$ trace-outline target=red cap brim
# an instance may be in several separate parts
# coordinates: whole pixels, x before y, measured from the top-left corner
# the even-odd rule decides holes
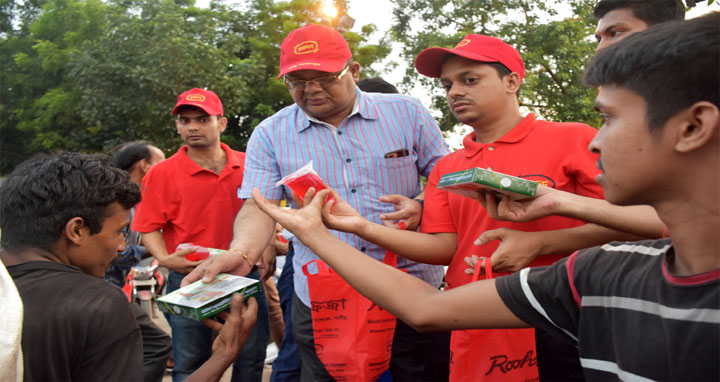
[[[341,71],[347,62],[347,59],[342,61],[327,61],[321,62],[313,61],[303,62],[286,66],[280,68],[280,73],[277,77],[276,80],[287,74],[295,71],[304,70],[313,70],[325,72],[329,73],[333,73]]]
[[[173,109],[171,113],[172,115],[176,115],[179,108],[183,106],[194,106],[199,108],[206,112],[209,115],[220,115],[224,114],[220,111],[214,109],[208,105],[199,103],[185,101],[185,102],[178,103]]]
[[[499,62],[497,59],[478,54],[474,54],[469,52],[451,49],[436,47],[423,50],[419,53],[415,60],[415,65],[416,69],[419,73],[432,78],[440,78],[442,66],[447,56],[454,55],[481,62]]]

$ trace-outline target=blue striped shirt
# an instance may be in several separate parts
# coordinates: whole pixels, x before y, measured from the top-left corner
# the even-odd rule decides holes
[[[308,116],[295,104],[288,106],[262,122],[254,130],[247,146],[244,177],[240,198],[250,198],[252,188],[258,188],[267,199],[289,198],[290,190],[284,186],[275,187],[275,183],[312,160],[314,169],[327,184],[334,189],[363,216],[369,220],[381,224],[380,215],[394,211],[392,204],[380,202],[377,197],[388,194],[401,194],[412,198],[421,191],[419,175],[427,176],[437,161],[450,152],[435,121],[424,106],[416,98],[395,94],[365,93],[356,88],[357,95],[353,111],[337,128]],[[306,277],[301,270],[303,265],[319,258],[297,239],[294,243],[295,255],[293,259],[295,292],[306,305],[310,305]],[[442,266],[415,263],[399,257],[397,266],[437,287],[441,282],[444,272]],[[382,260],[385,250],[352,234],[331,231],[340,239],[378,260]],[[409,155],[403,157],[385,158],[385,154],[407,148]]]

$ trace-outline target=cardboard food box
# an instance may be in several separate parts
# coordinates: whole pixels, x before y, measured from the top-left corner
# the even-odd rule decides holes
[[[212,282],[205,284],[200,280],[170,293],[157,299],[159,310],[174,315],[178,315],[197,320],[213,316],[229,307],[234,293],[240,293],[246,299],[261,292],[259,281],[254,279],[226,274],[218,274]]]
[[[538,183],[534,181],[520,178],[478,167],[465,170],[446,174],[441,177],[437,187],[468,197],[476,198],[478,191],[493,191],[500,197],[505,195],[514,199],[523,199],[534,196],[537,188]]]

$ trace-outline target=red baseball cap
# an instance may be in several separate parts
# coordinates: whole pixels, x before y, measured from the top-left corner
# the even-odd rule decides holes
[[[205,111],[209,115],[223,115],[223,106],[220,100],[216,94],[209,90],[194,88],[179,95],[177,103],[173,109],[171,114],[175,115],[181,106],[188,105],[197,107]]]
[[[319,25],[309,24],[291,32],[285,39],[281,45],[280,66],[280,72],[277,79],[291,72],[306,69],[328,72],[337,72],[341,70],[352,56],[349,46],[341,34],[334,29]]]
[[[429,48],[420,52],[416,58],[415,63],[415,67],[419,73],[429,77],[439,78],[441,74],[441,68],[444,61],[447,56],[452,54],[472,60],[483,62],[497,62],[502,64],[507,67],[510,71],[519,74],[521,80],[524,78],[525,72],[524,64],[522,58],[516,49],[497,38],[483,35],[469,34],[459,43],[452,49],[436,47]]]

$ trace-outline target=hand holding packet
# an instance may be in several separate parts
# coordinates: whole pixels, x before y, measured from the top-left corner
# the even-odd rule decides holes
[[[185,255],[186,260],[191,261],[198,261],[207,259],[209,256],[219,254],[225,252],[226,250],[219,249],[213,248],[208,248],[201,246],[195,245],[192,243],[180,243],[176,248],[176,252],[182,250],[191,248],[195,247],[195,251],[189,254]]]
[[[489,191],[495,193],[496,198],[501,198],[505,195],[514,200],[523,199],[535,196],[538,183],[534,181],[517,177],[478,167],[446,174],[441,176],[437,188],[446,190],[466,197],[475,198],[478,191],[485,192]]]
[[[158,307],[160,311],[173,315],[177,315],[197,320],[213,316],[230,307],[233,293],[240,293],[246,299],[257,294],[262,291],[258,280],[234,275],[219,273],[211,283],[204,283],[200,280],[158,298]]]
[[[320,177],[313,169],[312,160],[301,168],[294,172],[284,177],[274,185],[279,186],[284,185],[290,188],[297,196],[300,201],[304,201],[304,197],[309,188],[313,187],[316,192],[329,188]],[[331,193],[325,201],[330,200],[334,197]]]

